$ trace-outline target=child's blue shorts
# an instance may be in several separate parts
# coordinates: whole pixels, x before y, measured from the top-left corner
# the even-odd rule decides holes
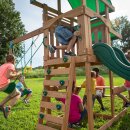
[[[73,35],[73,33],[67,28],[63,26],[57,26],[55,29],[55,35],[59,43],[61,43],[63,45],[68,45],[69,42]]]

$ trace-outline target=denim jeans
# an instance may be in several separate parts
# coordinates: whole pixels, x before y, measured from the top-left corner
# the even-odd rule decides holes
[[[68,45],[68,44],[70,40],[73,36],[73,33],[67,28],[63,26],[57,26],[55,30],[55,35],[59,43],[61,43],[63,45]]]

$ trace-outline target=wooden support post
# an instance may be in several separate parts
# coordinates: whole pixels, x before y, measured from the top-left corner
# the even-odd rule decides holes
[[[110,45],[111,45],[111,44],[110,31],[108,27],[105,27],[105,33],[106,37],[105,35],[106,43]],[[109,22],[110,21],[109,18],[109,9],[106,5],[105,16],[106,14],[106,18]]]
[[[69,115],[70,107],[71,96],[72,92],[72,89],[74,78],[75,73],[74,75],[75,71],[75,58],[73,57],[71,57],[70,69],[69,78],[68,77],[69,81],[69,86],[68,84],[67,89],[66,101],[65,106],[65,114],[63,120],[64,123],[63,124],[61,130],[67,130],[68,124]]]
[[[99,15],[99,4],[98,0],[96,0],[96,11]]]
[[[93,105],[92,98],[91,83],[91,68],[90,63],[86,62],[85,64],[86,76],[86,82],[87,80],[86,84],[87,82],[86,87],[87,85],[86,89],[87,93],[86,91],[87,99],[87,104],[88,118],[88,126],[89,130],[94,130],[94,126],[93,111],[93,106],[92,108]]]
[[[81,55],[86,54],[86,47],[87,49],[92,48],[92,42],[91,33],[91,29],[90,18],[86,15],[82,15],[78,17],[78,22],[80,26],[81,24],[80,32],[81,40],[79,40],[78,51],[78,55]],[[88,51],[87,54],[89,53]]]
[[[86,4],[86,0],[80,0],[82,1],[82,5],[86,6],[87,2]]]
[[[113,93],[113,75],[112,71],[109,70],[109,74],[110,86],[110,93],[111,97],[110,95],[111,105],[111,114],[113,118],[115,114],[114,111],[114,99],[115,97]]]
[[[54,45],[54,29],[53,25],[50,29],[50,44],[53,45]],[[54,57],[54,53],[51,53],[51,59],[55,58]]]

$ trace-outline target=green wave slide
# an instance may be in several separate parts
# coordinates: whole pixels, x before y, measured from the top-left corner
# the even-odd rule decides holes
[[[112,71],[116,74],[123,78],[127,80],[130,80],[130,64],[126,58],[124,54],[120,49],[113,47],[113,48],[110,46],[104,43],[97,43],[93,45],[93,47],[94,53],[101,62]]]

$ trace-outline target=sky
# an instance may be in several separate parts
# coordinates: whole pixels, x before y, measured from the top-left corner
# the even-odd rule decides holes
[[[29,32],[30,32],[39,28],[42,27],[42,22],[43,24],[42,17],[42,9],[35,6],[31,4],[30,5],[30,0],[13,0],[13,1],[15,4],[15,9],[20,12],[21,20],[25,26],[25,29]],[[110,16],[111,21],[117,17],[123,16],[127,16],[130,21],[130,4],[129,0],[111,0],[113,5],[115,8],[115,12],[111,13]],[[40,48],[36,54],[34,56],[32,60],[32,67],[44,66],[43,65],[43,47],[40,47]],[[46,3],[49,6],[56,9],[57,8],[56,1],[58,0],[36,0],[42,3]],[[67,0],[60,0],[62,1],[62,5],[65,5],[63,6],[62,7],[62,12],[65,12],[71,9],[71,8]],[[36,41],[35,45],[33,47],[33,54],[35,51],[41,43],[42,41],[42,36],[40,35]],[[25,44],[25,52],[31,44],[32,40],[33,39],[28,39],[30,40],[26,40],[23,44]],[[29,51],[26,55],[25,57],[26,63],[28,62],[31,56],[31,52]],[[24,62],[23,62],[19,64],[19,68],[22,65],[24,65]],[[32,38],[35,40],[37,37]],[[30,66],[30,64],[27,65]]]

